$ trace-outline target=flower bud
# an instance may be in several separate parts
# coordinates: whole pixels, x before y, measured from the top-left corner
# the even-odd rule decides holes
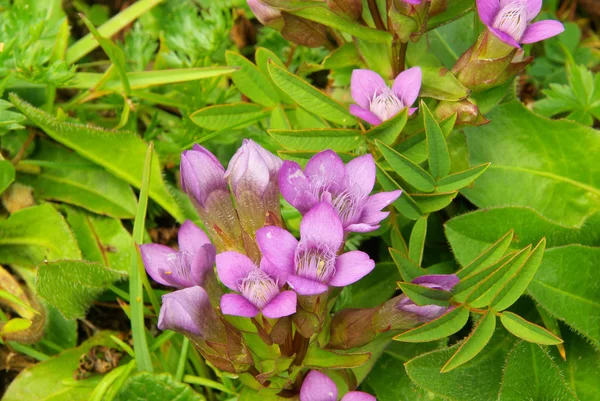
[[[391,22],[393,30],[396,34],[401,42],[406,43],[410,40],[417,41],[422,33],[430,4],[427,0],[395,0],[391,5],[389,12],[389,18]]]
[[[247,0],[248,5],[256,17],[263,25],[271,27],[280,30],[282,26],[283,22],[281,12],[280,10],[267,4],[260,0]]]
[[[489,123],[489,120],[483,116],[476,105],[468,99],[456,102],[446,101],[440,101],[434,112],[438,119],[442,120],[456,113],[457,114],[456,125],[464,124],[477,125],[483,125]]]

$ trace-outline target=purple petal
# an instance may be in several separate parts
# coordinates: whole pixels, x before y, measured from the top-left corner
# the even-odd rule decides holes
[[[162,305],[159,316],[158,324],[158,328],[162,330],[172,330],[180,332],[189,333],[202,337],[214,322],[217,319],[215,313],[210,304],[209,298],[205,290],[201,287],[195,286],[170,293],[162,296]]]
[[[328,286],[320,282],[306,278],[301,277],[293,275],[289,276],[287,281],[291,288],[295,291],[300,295],[316,295],[324,293],[328,290]]]
[[[308,241],[313,240],[318,243],[337,251],[343,242],[344,230],[340,219],[331,205],[325,202],[321,202],[310,210],[303,218],[300,225],[301,241]]]
[[[413,107],[415,108],[409,108],[409,110],[408,115],[410,116],[414,114],[418,109],[418,107]]]
[[[500,5],[499,0],[476,0],[477,8],[478,13],[481,20],[486,26],[490,27],[492,24],[496,16],[500,10]]]
[[[349,181],[356,186],[359,191],[355,194],[362,196],[361,197],[369,195],[373,189],[376,177],[376,170],[375,163],[371,154],[366,154],[350,161],[346,166],[346,176]]]
[[[335,275],[329,280],[328,284],[332,286],[340,287],[348,285],[356,282],[365,276],[373,270],[375,266],[375,262],[366,253],[359,251],[352,251],[343,254],[337,257],[335,265]]]
[[[373,225],[361,223],[356,223],[358,224],[352,224],[346,227],[345,226],[345,231],[348,232],[364,233],[371,232],[376,230],[381,226],[379,225]],[[389,215],[389,212],[385,212],[387,213],[382,213],[383,217],[381,218],[383,219]]]
[[[281,11],[264,3],[260,0],[247,0],[247,4],[252,11],[256,17],[263,25],[267,25],[273,21],[281,17]]]
[[[280,168],[282,164],[282,160],[266,150],[252,140],[244,139],[243,144],[234,155],[230,161],[226,172],[225,177],[229,179],[234,193],[238,193],[239,190],[249,190],[261,196],[263,195],[272,179],[277,177]]]
[[[310,182],[302,170],[298,163],[290,161],[284,161],[279,173],[279,185],[281,193],[285,200],[293,206],[302,214],[304,214],[318,202],[318,198],[310,192]]]
[[[268,259],[276,267],[286,272],[291,272],[294,267],[294,257],[298,242],[294,236],[284,229],[274,226],[267,226],[256,231],[256,240],[264,258]]]
[[[422,4],[422,1],[424,0],[401,0],[404,2],[408,4],[417,5]]]
[[[333,151],[329,149],[318,153],[309,160],[306,166],[305,171],[306,176],[310,179],[311,184],[316,183],[318,184],[319,188],[333,192],[338,189],[343,181],[345,173],[345,167],[343,162],[339,156]]]
[[[381,212],[382,209],[388,206],[398,199],[402,192],[400,189],[395,191],[387,192],[381,192],[369,197],[369,198],[362,213],[360,221],[370,225],[377,225],[389,214],[386,212]]]
[[[387,86],[384,80],[380,75],[373,71],[365,69],[356,69],[352,72],[351,81],[351,94],[355,102],[362,108],[368,110],[372,99],[383,90],[388,87]]]
[[[268,258],[263,257],[260,262],[260,269],[277,282],[279,288],[281,289],[286,282],[293,269],[292,265],[292,269],[284,270],[281,269],[267,259]]]
[[[263,308],[262,312],[265,317],[270,318],[278,318],[291,315],[296,312],[297,300],[297,296],[295,292],[288,290],[289,291],[284,291],[279,294],[274,298]]]
[[[186,220],[181,226],[178,233],[178,241],[180,250],[194,252],[205,244],[211,244],[210,240],[206,234],[195,224],[190,220]]]
[[[163,278],[159,272],[169,265],[168,259],[177,253],[165,245],[157,244],[144,244],[139,246],[145,268],[149,276],[161,285],[172,286],[173,284]]]
[[[435,286],[442,290],[446,291],[450,291],[455,285],[459,283],[460,279],[456,275],[452,274],[441,274],[437,275],[427,275],[418,277],[411,281],[413,284],[417,284],[425,286]]]
[[[515,48],[520,49],[521,47],[517,41],[512,37],[510,35],[490,26],[488,26],[488,28],[492,34],[493,34],[506,44]]]
[[[400,310],[416,314],[416,315],[420,316],[425,320],[432,320],[437,318],[448,312],[448,308],[440,306],[435,305],[431,305],[419,306],[407,297],[398,303],[397,308]]]
[[[329,377],[322,373],[314,370],[312,370],[305,378],[300,391],[300,401],[336,401],[337,399],[338,391],[336,385]]]
[[[356,391],[351,391],[347,393],[342,397],[341,401],[376,401],[376,398],[373,396],[364,392]]]
[[[564,27],[562,23],[558,21],[552,20],[542,20],[544,21],[535,22],[528,26],[521,40],[521,43],[528,44],[537,42],[558,35],[564,31]]]
[[[203,285],[205,279],[207,274],[214,271],[213,268],[215,264],[216,254],[216,249],[214,245],[208,243],[203,245],[200,249],[198,249],[193,259],[191,267],[191,275],[193,282],[197,285]]]
[[[245,255],[235,252],[230,251],[217,254],[216,259],[217,273],[220,280],[225,286],[234,291],[239,291],[239,285],[242,280],[247,277],[252,270],[257,268],[251,260]]]
[[[351,103],[349,110],[351,114],[365,121],[374,126],[381,124],[382,121],[374,114],[370,111],[359,106]]]
[[[542,7],[543,0],[527,0],[526,3],[527,20],[530,21],[534,19],[540,12]]]
[[[242,296],[238,294],[224,294],[221,298],[220,303],[220,307],[223,314],[228,315],[238,316],[245,317],[254,317],[258,314],[259,310],[251,303]]]
[[[213,154],[204,148],[195,144],[193,150],[189,150],[182,153],[181,157],[180,170],[182,189],[199,205],[203,207],[208,195],[215,190],[220,189],[227,190],[227,185],[224,177],[225,171],[223,167]]]
[[[420,67],[413,67],[400,73],[394,81],[392,88],[393,91],[406,107],[411,106],[416,100],[420,92],[422,79],[422,72]]]

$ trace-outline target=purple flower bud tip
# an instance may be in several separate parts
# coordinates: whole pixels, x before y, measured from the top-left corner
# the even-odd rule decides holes
[[[248,5],[258,20],[264,25],[268,25],[275,20],[281,18],[281,11],[276,8],[266,4],[260,0],[247,0]]]
[[[165,245],[157,244],[144,244],[140,246],[143,261],[147,272],[154,280],[161,284],[178,288],[192,287],[198,285],[202,285],[207,273],[212,271],[215,261],[216,250],[205,233],[188,219],[180,228],[178,236],[179,251],[175,251]]]
[[[216,260],[218,277],[224,285],[237,293],[226,294],[222,296],[220,306],[224,314],[247,317],[254,317],[261,311],[266,318],[278,318],[291,315],[296,312],[297,297],[295,291],[281,291],[281,287],[285,284],[285,278],[280,270],[266,261],[261,264],[259,269],[247,256],[234,252],[225,252],[218,255]]]
[[[321,201],[329,202],[333,207],[342,223],[345,232],[370,232],[379,228],[379,223],[388,216],[389,212],[382,212],[382,209],[391,204],[401,195],[401,191],[383,192],[370,196],[376,180],[376,167],[372,156],[368,154],[356,158],[345,165],[339,156],[330,149],[317,154],[309,160],[304,171],[297,163],[290,161],[284,161],[279,174],[279,187],[284,198],[304,215]]]
[[[451,274],[447,275],[442,274],[438,275],[427,275],[418,277],[411,281],[413,284],[417,284],[425,287],[445,291],[451,291],[454,287],[460,281],[457,275]],[[429,320],[432,320],[442,315],[447,312],[448,308],[436,305],[431,305],[419,306],[407,297],[401,300],[397,305],[398,309],[413,313]]]
[[[338,391],[336,385],[328,376],[318,371],[312,370],[305,378],[300,391],[300,401],[337,401]],[[366,393],[358,391],[352,391],[345,394],[340,401],[376,401],[375,397]]]
[[[377,125],[393,117],[406,108],[411,106],[416,100],[420,91],[422,79],[422,70],[418,67],[413,67],[402,72],[395,79],[391,89],[387,85],[380,75],[370,70],[362,69],[358,69],[353,71],[351,79],[351,93],[353,98],[356,103],[350,106],[350,112],[354,115],[373,125]],[[411,114],[417,109],[410,108],[408,113]]]
[[[280,277],[286,277],[287,282],[299,295],[316,295],[326,292],[329,286],[341,287],[354,283],[373,270],[375,264],[366,253],[359,251],[353,251],[337,256],[338,251],[344,241],[344,232],[341,221],[336,212],[330,204],[324,202],[318,204],[305,214],[300,226],[301,240],[299,241],[291,234],[282,228],[271,226],[263,227],[256,232],[256,238],[265,263],[282,272]]]
[[[208,197],[213,191],[221,189],[227,191],[227,184],[225,180],[225,170],[217,158],[210,152],[202,146],[195,144],[192,150],[184,151],[181,156],[180,170],[181,182],[182,188],[197,205],[204,207]]]
[[[534,43],[557,35],[564,31],[564,26],[558,21],[550,20],[546,20],[530,23],[540,12],[542,5],[542,0],[477,0],[477,7],[480,18],[483,22],[493,34],[505,43],[516,48],[520,48],[520,44],[525,44]]]
[[[216,315],[210,304],[209,297],[206,292],[202,287],[197,286],[179,290],[162,296],[162,305],[159,316],[158,327],[161,330],[171,330],[200,337],[203,337],[208,334],[207,332],[217,319]]]

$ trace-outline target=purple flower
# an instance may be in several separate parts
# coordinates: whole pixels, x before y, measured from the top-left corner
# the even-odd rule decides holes
[[[159,316],[158,327],[161,330],[171,330],[204,339],[214,337],[218,333],[223,331],[222,326],[215,312],[211,306],[209,297],[202,287],[196,286],[176,291],[162,296],[162,305]]]
[[[207,274],[212,271],[215,261],[216,250],[205,233],[188,219],[180,228],[178,235],[179,251],[175,251],[165,245],[157,244],[144,244],[140,246],[143,261],[147,272],[154,280],[161,284],[178,288],[184,288],[202,285]]]
[[[188,194],[194,203],[205,209],[212,193],[218,191],[223,191],[227,192],[227,184],[225,178],[225,170],[217,158],[210,152],[202,146],[195,144],[192,150],[184,151],[181,156],[180,171],[182,189]]]
[[[226,294],[221,297],[221,309],[224,314],[247,317],[254,317],[261,311],[266,318],[277,318],[291,315],[296,312],[297,297],[295,291],[280,291],[285,282],[284,273],[263,259],[259,269],[247,256],[234,252],[223,252],[216,257],[217,273],[222,283],[228,288],[242,294]]]
[[[400,310],[413,313],[422,317],[428,320],[433,320],[447,312],[448,308],[443,306],[433,305],[418,306],[406,296],[395,306]],[[454,274],[446,275],[441,274],[439,275],[427,275],[418,277],[411,281],[414,284],[422,285],[421,286],[444,291],[451,291],[456,284],[461,280]]]
[[[257,231],[256,238],[264,260],[274,267],[283,271],[281,277],[287,277],[288,284],[300,295],[316,295],[326,292],[329,286],[341,287],[354,283],[373,270],[375,264],[366,253],[359,251],[352,251],[336,256],[344,240],[344,232],[342,224],[337,214],[330,204],[324,202],[315,206],[303,217],[300,227],[301,240],[299,241],[291,234],[282,228],[271,226],[264,227]]]
[[[300,401],[337,401],[338,391],[336,385],[328,376],[318,371],[312,370],[305,378],[300,391]],[[375,397],[366,393],[358,391],[352,391],[345,394],[340,401],[376,401]]]
[[[505,43],[516,48],[520,48],[519,43],[525,44],[534,43],[551,37],[559,34],[564,31],[564,27],[559,21],[551,20],[547,20],[530,23],[540,12],[542,5],[542,0],[477,0],[477,8],[481,20],[495,36]]]
[[[414,67],[404,71],[397,76],[391,89],[387,85],[380,75],[370,70],[362,69],[358,69],[353,71],[351,79],[351,93],[354,100],[357,104],[350,105],[350,113],[364,120],[373,125],[377,125],[393,117],[407,107],[411,106],[417,98],[421,87],[422,73],[420,67]],[[409,108],[409,114],[413,114],[416,108]]]
[[[370,154],[358,157],[351,161],[346,166],[336,153],[330,150],[326,150],[317,154],[309,160],[304,171],[297,163],[290,161],[284,162],[279,175],[279,185],[283,197],[303,215],[320,202],[326,202],[331,204],[339,216],[345,232],[370,232],[379,228],[379,223],[388,216],[389,212],[380,211],[400,197],[401,191],[383,192],[370,196],[374,186],[376,177],[376,166]]]
[[[247,4],[255,15],[258,20],[264,25],[268,25],[273,22],[281,18],[281,11],[276,8],[266,4],[260,0],[247,0]]]

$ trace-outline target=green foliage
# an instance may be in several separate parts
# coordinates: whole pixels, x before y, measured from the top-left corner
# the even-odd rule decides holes
[[[126,401],[133,400],[142,401],[146,400],[149,401],[163,399],[176,399],[179,401],[202,401],[206,399],[203,396],[193,391],[189,385],[177,381],[170,375],[165,373],[161,374],[154,374],[144,372],[131,376],[125,383],[114,399],[117,401]]]

